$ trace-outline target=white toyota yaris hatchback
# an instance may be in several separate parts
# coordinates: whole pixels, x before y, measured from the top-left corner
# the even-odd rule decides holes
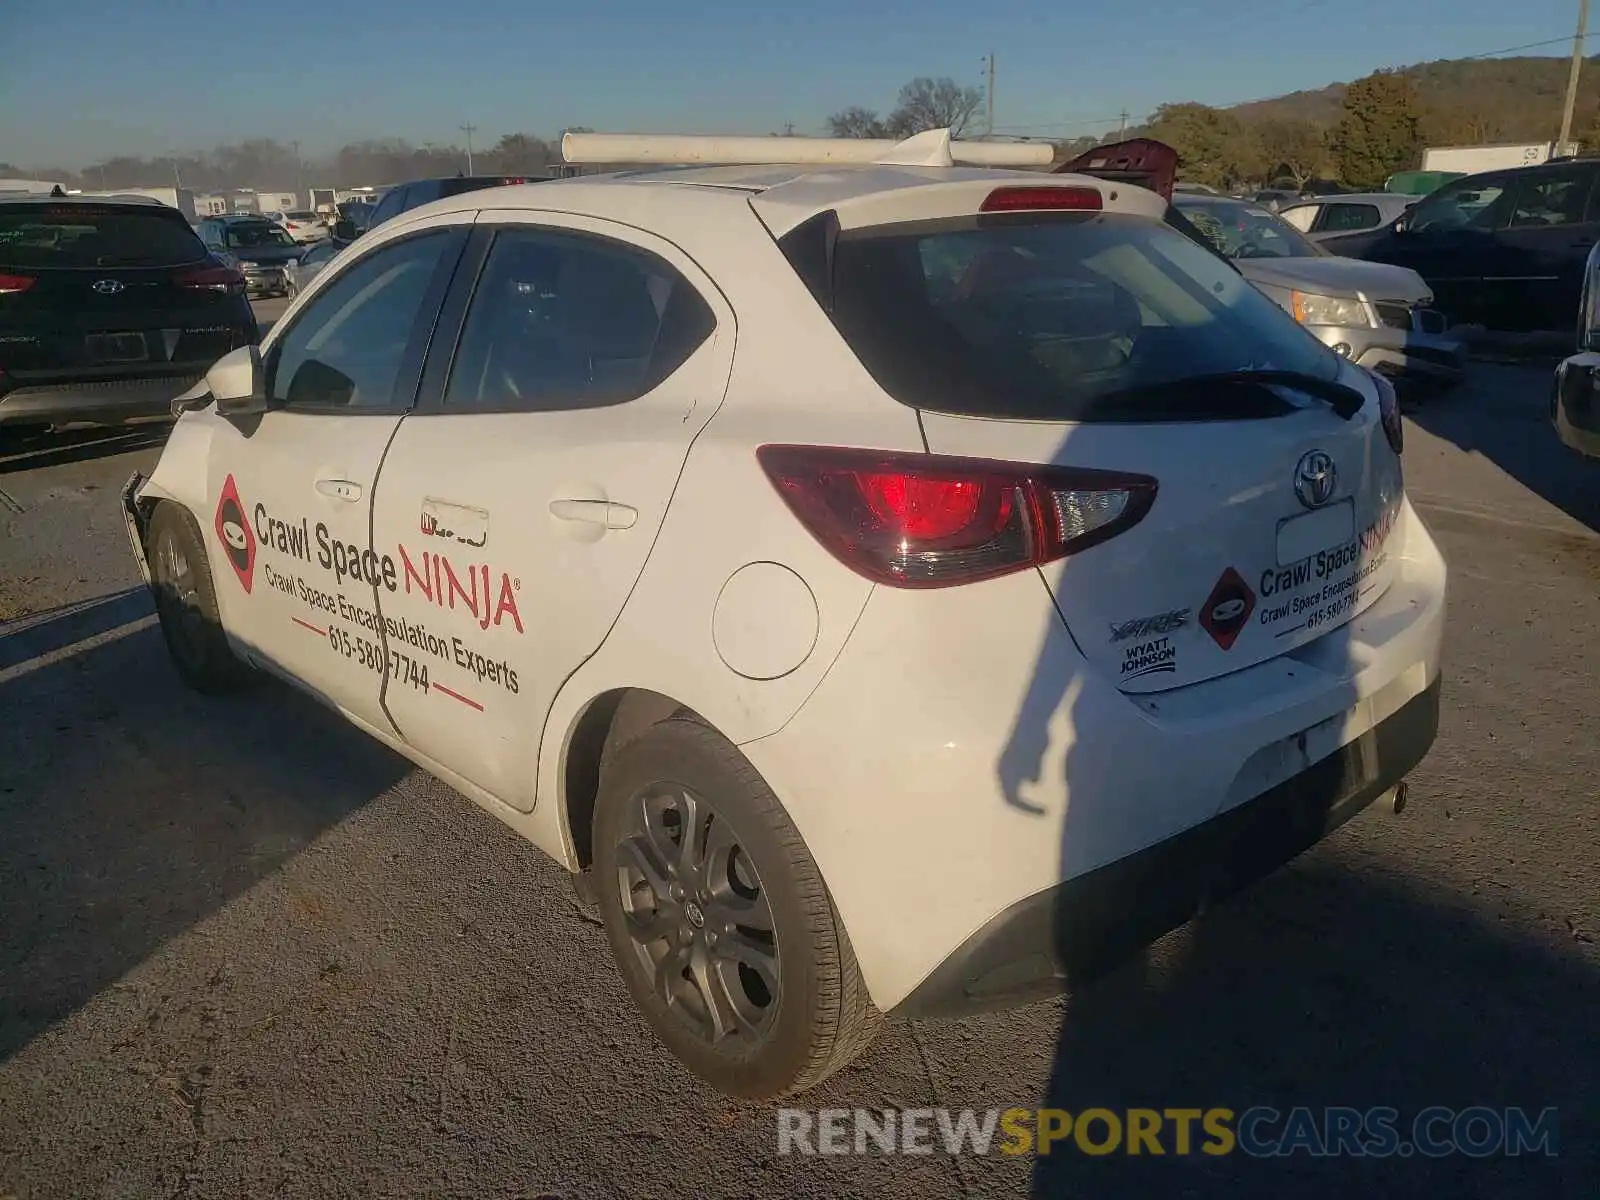
[[[797,164],[660,169],[474,192],[416,209],[357,242],[316,278],[257,349],[234,351],[189,395],[156,470],[124,493],[131,534],[178,671],[200,690],[235,687],[260,668],[286,678],[473,799],[589,883],[626,985],[656,1034],[698,1075],[730,1093],[764,1098],[812,1086],[860,1053],[884,1013],[929,1017],[1023,1002],[1103,970],[1314,843],[1345,818],[1398,788],[1435,739],[1446,566],[1402,488],[1402,426],[1389,385],[1332,353],[1222,260],[1164,222],[1161,199],[1126,183],[955,165],[1036,152],[953,142],[941,130],[901,144],[577,138],[568,158],[615,161],[792,155]]]

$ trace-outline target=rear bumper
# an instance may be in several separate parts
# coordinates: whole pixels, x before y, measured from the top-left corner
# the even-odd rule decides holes
[[[247,294],[254,296],[272,295],[286,293],[288,289],[287,270],[284,266],[262,266],[246,265],[243,269]]]
[[[151,584],[151,575],[145,549],[146,515],[138,503],[139,490],[147,480],[143,473],[134,472],[123,486],[120,498],[125,523],[136,563],[147,586]]]
[[[1150,695],[1124,694],[1109,674],[1088,665],[1038,576],[1020,574],[956,589],[875,589],[838,658],[804,705],[780,731],[740,747],[783,803],[825,879],[877,1007],[894,1011],[918,994],[919,1012],[1016,1004],[1058,980],[1058,962],[1101,964],[1186,919],[1198,897],[1219,891],[1213,870],[1230,859],[1252,821],[1234,810],[1280,815],[1321,807],[1321,829],[1395,784],[1425,750],[1433,734],[1424,716],[1395,719],[1439,680],[1447,574],[1442,558],[1414,510],[1406,503],[1386,546],[1399,568],[1385,593],[1353,620],[1281,656],[1214,678]],[[1149,905],[1105,904],[1123,871],[1141,879],[1171,871],[1173,879]],[[1073,901],[1081,924],[1057,946],[1053,921],[1007,915]],[[1303,848],[1290,838],[1261,854],[1269,867]],[[1360,779],[1345,776],[1350,761],[1364,763]],[[986,936],[995,921],[1015,931]],[[998,936],[1000,949],[971,950]],[[966,995],[974,979],[990,994]]]
[[[19,387],[0,396],[0,424],[47,422],[115,423],[136,418],[171,415],[171,401],[203,379],[203,372],[152,378],[53,383],[48,385]]]
[[[1148,848],[1017,902],[974,933],[893,1011],[911,1018],[956,1016],[1040,998],[1109,968],[1188,920],[1210,904],[1243,889],[1303,852],[1400,783],[1429,751],[1438,729],[1440,688],[1438,679],[1425,691],[1333,755],[1241,805]]]

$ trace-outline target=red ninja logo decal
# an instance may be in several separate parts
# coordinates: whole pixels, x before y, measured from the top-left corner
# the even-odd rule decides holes
[[[256,550],[256,539],[245,516],[234,478],[230,473],[224,484],[215,516],[215,528],[223,549],[246,594],[251,592],[253,584],[253,572]]]
[[[1247,623],[1256,602],[1255,594],[1234,568],[1228,567],[1219,579],[1201,608],[1199,623],[1224,651],[1229,650]]]

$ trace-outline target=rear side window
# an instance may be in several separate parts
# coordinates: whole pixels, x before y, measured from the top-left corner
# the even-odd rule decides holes
[[[1285,209],[1279,213],[1283,220],[1302,232],[1310,232],[1313,223],[1320,210],[1320,206],[1313,204],[1308,204]]]
[[[830,290],[818,292],[845,341],[888,394],[908,405],[956,414],[1077,421],[1149,420],[1142,400],[1118,394],[1165,387],[1195,376],[1258,369],[1294,371],[1333,380],[1339,369],[1333,354],[1214,253],[1165,225],[1126,215],[1031,214],[1024,218],[967,218],[844,232],[833,246]]]
[[[155,207],[148,210],[108,206],[8,204],[0,207],[0,269],[81,269],[112,266],[159,267],[194,263],[207,257],[205,247],[179,212]]]
[[[373,214],[370,224],[374,226],[390,219],[403,212],[406,206],[406,196],[410,188],[402,186],[385,194]]]
[[[599,407],[624,403],[648,394],[677,370],[712,333],[716,319],[702,296],[665,261],[642,249],[606,239],[543,229],[504,229],[495,238],[472,299],[446,389],[445,407],[452,410],[535,412]]]
[[[1319,232],[1342,232],[1375,228],[1380,222],[1379,212],[1375,205],[1351,203],[1334,203],[1327,206],[1324,218],[1319,227]]]
[[[1585,167],[1571,167],[1528,176],[1519,181],[1516,191],[1516,199],[1509,224],[1511,228],[1534,228],[1577,224],[1583,222],[1589,192],[1594,177],[1593,172]]]

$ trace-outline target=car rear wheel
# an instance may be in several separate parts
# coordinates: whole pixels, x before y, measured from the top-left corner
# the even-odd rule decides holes
[[[183,681],[200,692],[217,693],[237,690],[252,679],[252,671],[233,654],[222,628],[214,587],[200,532],[190,513],[176,505],[165,502],[157,507],[151,521],[147,541],[147,552],[159,623],[171,658]]]
[[[606,756],[594,816],[595,884],[607,937],[632,997],[661,1041],[698,1076],[728,1094],[766,1100],[810,1088],[852,1061],[870,1044],[882,1019],[871,1003],[849,941],[814,861],[773,793],[731,742],[694,719],[675,718],[655,725]]]

